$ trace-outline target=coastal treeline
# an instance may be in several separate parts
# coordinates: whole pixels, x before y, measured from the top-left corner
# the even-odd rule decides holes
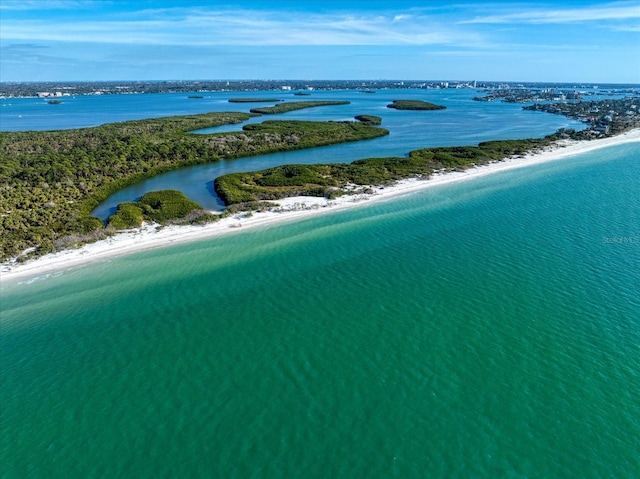
[[[111,194],[131,184],[181,167],[280,151],[286,151],[374,138],[388,134],[387,130],[357,122],[266,121],[259,124],[246,125],[243,131],[204,135],[188,133],[195,130],[244,121],[255,114],[227,112],[130,121],[80,129],[53,131],[0,132],[0,254],[3,261],[29,250],[36,254],[46,253],[84,239],[99,238],[107,232],[101,220],[91,216],[91,211]]]
[[[501,160],[508,157],[521,155],[543,148],[556,139],[553,135],[542,139],[504,140],[483,142],[476,146],[425,148],[412,151],[408,157],[391,157],[362,159],[349,163],[302,165],[284,165],[255,172],[226,174],[214,180],[215,191],[227,205],[273,200],[300,195],[334,197],[352,191],[352,185],[365,187],[391,184],[398,180],[417,177],[427,178],[436,172],[456,171]]]

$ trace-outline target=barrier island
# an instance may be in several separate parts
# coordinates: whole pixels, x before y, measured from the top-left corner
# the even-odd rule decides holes
[[[89,128],[49,131],[0,132],[0,252],[2,261],[21,255],[24,259],[99,239],[115,232],[90,214],[98,204],[120,189],[148,178],[183,167],[223,160],[369,139],[387,135],[387,130],[356,121],[346,122],[268,121],[258,124],[245,125],[242,131],[210,134],[190,134],[194,130],[241,122],[256,115],[237,112],[212,113],[120,122]],[[140,205],[127,205],[112,226],[126,225],[144,213],[154,213]],[[161,201],[176,201],[165,194]],[[196,215],[193,221],[201,221],[203,217]]]
[[[403,179],[418,178],[426,179],[439,173],[466,174],[474,167],[522,158],[533,152],[555,148],[558,144],[593,138],[603,146],[607,137],[627,135],[625,141],[638,141],[640,118],[633,100],[607,100],[607,113],[603,118],[589,117],[584,120],[590,125],[586,130],[561,129],[546,138],[484,142],[476,146],[428,148],[411,151],[408,157],[366,158],[349,164],[285,165],[256,172],[227,175],[217,178],[214,184],[216,191],[229,208],[221,214],[205,213],[184,197],[171,192],[157,192],[136,203],[123,204],[107,228],[100,219],[91,216],[91,211],[112,193],[146,178],[182,167],[227,159],[369,139],[389,134],[387,130],[374,126],[380,117],[362,116],[358,122],[265,121],[259,124],[245,125],[242,131],[199,135],[188,133],[195,130],[244,121],[256,114],[225,112],[130,121],[72,130],[0,132],[0,253],[2,261],[24,260],[50,252],[64,250],[113,235],[119,228],[140,224],[140,219],[167,222],[183,216],[182,222],[198,223],[221,219],[240,209],[257,210],[263,200],[289,198],[299,195],[334,198],[393,184]],[[585,105],[577,105],[575,109],[585,109]]]
[[[254,172],[228,174],[216,178],[214,182],[215,191],[227,206],[237,204],[279,199],[296,196],[319,196],[333,198],[353,191],[352,186],[370,187],[391,184],[399,180],[410,178],[428,178],[436,172],[460,171],[473,167],[499,161],[508,157],[522,155],[539,150],[551,144],[558,138],[552,135],[541,139],[503,140],[483,142],[476,146],[427,148],[411,151],[408,157],[390,157],[361,159],[348,164],[342,163],[301,165],[297,164],[285,165]]]

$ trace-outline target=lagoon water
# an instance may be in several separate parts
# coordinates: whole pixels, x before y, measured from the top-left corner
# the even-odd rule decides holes
[[[478,92],[471,90],[381,90],[374,94],[364,94],[352,91],[314,92],[312,96],[296,97],[290,93],[281,97],[287,101],[322,100],[346,100],[352,102],[347,105],[306,109],[275,116],[265,116],[251,119],[246,123],[251,123],[274,119],[293,119],[317,121],[353,121],[355,115],[368,114],[383,117],[382,126],[391,132],[388,136],[368,141],[336,145],[315,149],[265,155],[186,168],[159,176],[124,189],[111,196],[94,211],[94,215],[104,220],[114,213],[119,203],[136,200],[149,191],[164,189],[178,189],[208,210],[223,210],[224,205],[214,192],[213,181],[217,176],[238,171],[254,171],[286,163],[324,163],[348,162],[372,156],[406,156],[411,150],[431,146],[475,145],[482,141],[497,139],[514,139],[544,136],[561,128],[584,128],[581,123],[559,116],[523,111],[521,105],[479,102],[471,100]],[[422,99],[447,106],[446,110],[434,112],[398,111],[385,107],[395,99]],[[238,94],[216,94],[215,108],[226,109],[233,105],[243,111],[265,104],[242,105],[225,103],[219,97],[227,98]],[[231,125],[199,131],[205,133],[240,130],[243,125]],[[256,97],[274,97],[273,92],[246,92],[243,96]]]
[[[270,105],[270,103],[229,103],[227,99],[237,97],[262,98],[278,98],[287,101],[330,100],[348,100],[350,105],[313,108],[278,115],[253,118],[245,123],[261,122],[265,120],[286,119],[321,121],[353,121],[355,115],[366,114],[381,116],[390,135],[369,141],[337,145],[316,149],[266,155],[186,168],[156,177],[117,192],[95,210],[92,214],[104,220],[114,213],[119,203],[136,200],[149,191],[164,189],[179,189],[206,209],[221,210],[225,207],[213,191],[213,179],[223,174],[240,171],[254,171],[285,163],[309,163],[348,162],[372,156],[405,156],[412,150],[429,146],[473,145],[485,140],[541,137],[562,128],[583,128],[582,124],[564,117],[537,112],[523,111],[519,104],[477,102],[471,99],[480,92],[467,89],[449,90],[380,90],[374,94],[364,94],[357,91],[315,91],[309,96],[296,96],[291,92],[215,92],[202,94],[203,99],[189,99],[187,93],[66,97],[61,105],[49,105],[42,99],[4,99],[0,111],[0,130],[17,130],[86,127],[108,122],[215,111],[248,111],[254,107]],[[395,99],[421,99],[448,106],[446,110],[434,112],[398,111],[385,107]],[[240,130],[241,124],[202,130],[201,134]]]
[[[300,221],[132,255],[2,287],[0,477],[238,477],[380,477],[631,478],[640,476],[640,187],[640,145],[635,143],[411,194],[404,197]]]

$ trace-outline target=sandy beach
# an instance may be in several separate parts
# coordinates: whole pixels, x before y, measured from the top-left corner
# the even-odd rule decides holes
[[[46,255],[23,263],[7,262],[0,265],[0,282],[20,281],[93,262],[106,260],[119,256],[151,249],[211,238],[226,234],[233,234],[249,229],[291,221],[319,214],[325,214],[403,195],[426,188],[462,181],[467,181],[498,172],[553,161],[609,146],[640,141],[640,128],[616,136],[592,141],[561,141],[540,152],[517,158],[513,158],[463,171],[435,175],[429,180],[416,179],[404,180],[390,186],[373,188],[370,194],[347,195],[331,200],[315,197],[295,197],[276,201],[278,205],[268,211],[237,214],[204,226],[172,226],[146,225],[135,230],[120,233],[110,238],[72,249]]]

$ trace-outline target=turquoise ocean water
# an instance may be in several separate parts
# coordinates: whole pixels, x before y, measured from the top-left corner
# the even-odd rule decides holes
[[[291,224],[126,257],[73,270],[28,284],[5,286],[2,295],[2,477],[637,477],[640,472],[640,204],[640,150],[637,145],[609,149],[557,163],[515,171]]]
[[[609,148],[559,161],[502,173],[292,223],[132,255],[1,287],[0,478],[182,477],[504,478],[639,478],[640,474],[640,143]]]

